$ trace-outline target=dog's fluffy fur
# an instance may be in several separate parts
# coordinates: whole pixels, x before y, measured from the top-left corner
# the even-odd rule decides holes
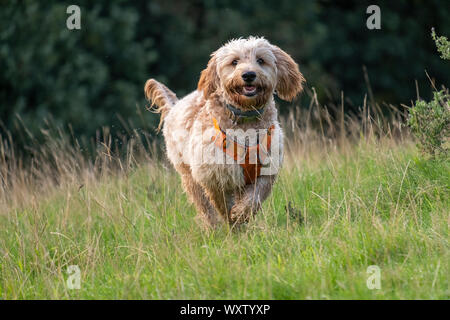
[[[207,163],[195,161],[200,146],[205,150],[213,151],[215,147],[210,137],[215,135],[212,120],[213,116],[217,120],[222,130],[231,129],[267,129],[272,125],[281,133],[273,96],[275,92],[281,99],[290,101],[301,92],[304,79],[296,63],[287,53],[260,37],[250,37],[246,39],[231,40],[212,54],[206,69],[202,71],[197,89],[179,101],[175,94],[165,86],[152,78],[145,83],[145,95],[161,114],[161,122],[167,150],[167,155],[181,176],[184,189],[197,210],[199,218],[205,226],[214,227],[223,220],[233,225],[245,222],[260,209],[261,204],[270,193],[276,174],[259,176],[253,184],[245,184],[242,167],[235,163],[228,164]],[[239,124],[233,121],[231,112],[225,107],[227,103],[244,111],[266,106],[261,116],[253,121]],[[256,72],[256,77],[252,85],[258,89],[256,95],[248,96],[243,91],[246,84],[242,78],[242,74],[248,71]],[[282,143],[280,147],[282,153]]]

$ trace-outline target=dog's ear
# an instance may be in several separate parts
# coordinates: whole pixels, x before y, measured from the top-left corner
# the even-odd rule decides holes
[[[219,84],[219,78],[217,74],[217,64],[216,60],[215,53],[213,53],[208,63],[207,68],[202,71],[200,77],[198,84],[197,90],[202,91],[206,100],[211,94],[215,92]]]
[[[276,88],[277,94],[281,99],[288,101],[292,101],[298,94],[302,92],[303,88],[303,83],[305,80],[302,74],[299,70],[297,63],[291,58],[291,56],[276,46],[272,46],[272,50],[274,55],[276,59],[277,71],[277,84]]]

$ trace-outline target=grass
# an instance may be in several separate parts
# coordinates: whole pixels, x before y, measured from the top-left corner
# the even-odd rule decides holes
[[[7,299],[307,299],[449,299],[448,240],[450,163],[448,159],[432,160],[420,155],[408,137],[396,138],[391,135],[378,136],[365,133],[364,124],[352,131],[357,138],[327,139],[308,128],[293,136],[297,129],[286,120],[284,124],[288,138],[286,162],[272,193],[255,220],[239,232],[231,231],[225,226],[208,233],[201,230],[194,221],[195,211],[182,192],[179,177],[165,162],[148,156],[144,161],[133,161],[133,151],[129,151],[125,160],[109,166],[98,164],[114,157],[104,149],[99,160],[94,163],[81,160],[73,149],[54,148],[29,168],[22,167],[19,161],[2,161],[3,188],[0,199],[0,298]],[[78,265],[81,271],[81,290],[69,290],[66,285],[68,265]],[[369,265],[378,265],[381,271],[381,289],[369,290],[366,284]],[[3,145],[0,155],[13,153]],[[351,127],[351,121],[345,121],[345,128]],[[58,161],[48,161],[49,155]]]

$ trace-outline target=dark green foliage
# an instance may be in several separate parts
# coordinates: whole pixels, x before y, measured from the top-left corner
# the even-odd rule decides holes
[[[151,129],[157,122],[157,116],[145,111],[143,88],[146,78],[153,77],[165,83],[180,96],[196,88],[199,73],[205,66],[212,51],[231,38],[252,35],[264,36],[287,51],[298,61],[310,87],[315,87],[322,103],[336,103],[340,101],[340,90],[344,91],[349,111],[356,111],[367,91],[363,70],[366,65],[376,102],[407,103],[415,96],[415,78],[418,81],[422,97],[428,90],[428,82],[424,70],[434,77],[437,84],[448,84],[450,66],[441,64],[427,33],[433,25],[443,34],[450,34],[450,7],[438,0],[420,1],[378,1],[381,11],[381,30],[367,30],[366,25],[368,1],[305,1],[283,0],[253,1],[223,0],[169,1],[165,0],[137,1],[77,1],[82,13],[81,30],[70,31],[66,27],[68,1],[25,1],[3,1],[0,6],[0,106],[1,134],[6,130],[12,131],[17,142],[19,117],[29,132],[34,135],[44,127],[44,118],[51,118],[53,123],[67,128],[70,123],[76,138],[82,135],[92,137],[101,126],[109,126],[115,136],[131,132],[130,128]]]
[[[136,107],[144,105],[143,86],[147,76],[146,68],[155,62],[156,53],[151,39],[137,39],[136,35],[140,16],[137,8],[122,6],[120,2],[79,3],[81,10],[81,30],[67,30],[66,25],[66,8],[70,3],[54,1],[41,2],[35,1],[21,1],[3,5],[0,11],[0,35],[1,39],[0,56],[0,112],[2,121],[8,129],[14,130],[18,114],[28,131],[34,135],[43,127],[45,118],[50,118],[53,125],[71,125],[76,136],[83,134],[93,135],[100,126],[118,127],[120,122],[119,114],[126,122],[129,118],[137,120]]]

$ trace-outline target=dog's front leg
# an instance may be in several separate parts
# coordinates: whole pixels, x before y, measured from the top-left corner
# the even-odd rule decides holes
[[[220,219],[205,193],[205,190],[194,180],[192,176],[190,167],[184,164],[179,164],[181,165],[176,166],[177,171],[181,174],[182,182],[183,187],[190,201],[195,205],[197,212],[197,219],[205,229],[214,228],[220,223]]]
[[[229,220],[228,217],[228,212],[229,212],[234,200],[233,198],[233,194],[228,193],[230,192],[225,192],[224,190],[220,190],[212,188],[205,187],[205,191],[215,208],[220,214],[225,221]]]
[[[246,185],[242,191],[236,195],[235,203],[234,204],[230,211],[229,221],[232,225],[236,225],[248,222],[251,216],[255,214],[260,210],[262,203],[269,195],[276,177],[274,175],[270,176],[259,176],[254,184]]]

